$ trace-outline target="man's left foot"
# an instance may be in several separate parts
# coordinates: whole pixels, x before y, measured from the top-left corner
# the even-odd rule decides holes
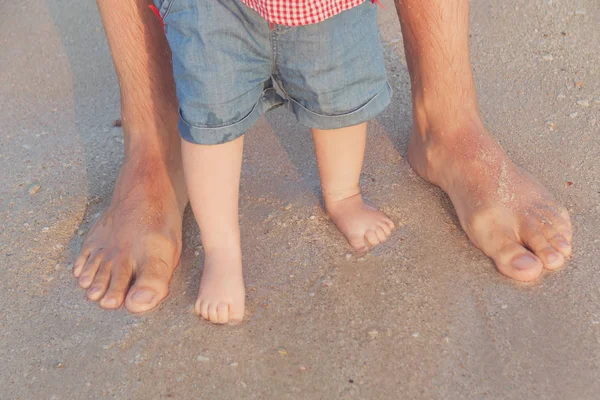
[[[490,134],[476,117],[474,123],[462,124],[462,128],[433,133],[430,128],[424,131],[414,128],[409,143],[408,158],[410,165],[421,177],[443,189],[449,196],[455,208],[462,227],[472,242],[493,260],[501,273],[518,281],[532,281],[539,277],[544,269],[553,270],[562,267],[571,253],[572,228],[567,210],[556,203],[552,195],[528,173],[513,163],[496,140]]]

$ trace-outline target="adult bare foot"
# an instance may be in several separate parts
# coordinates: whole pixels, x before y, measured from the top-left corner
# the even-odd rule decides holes
[[[502,274],[519,281],[530,281],[538,278],[544,269],[553,270],[561,267],[570,255],[572,232],[569,216],[566,210],[557,204],[550,193],[530,175],[511,161],[501,147],[485,128],[479,119],[475,119],[452,131],[432,132],[433,127],[444,125],[429,124],[429,129],[420,131],[417,124],[410,139],[408,155],[408,162],[420,176],[443,189],[449,196],[457,212],[461,225],[472,242],[493,260]]]
[[[219,324],[235,324],[243,321],[245,306],[245,290],[242,272],[242,265],[241,250],[233,252],[230,248],[219,251],[207,251],[205,255],[204,269],[195,308],[196,313],[212,323]]]
[[[493,259],[500,272],[516,280],[529,281],[538,278],[543,270],[560,268],[571,253],[571,224],[567,211],[556,203],[551,194],[529,174],[515,165],[485,128],[481,120],[469,54],[469,0],[403,0],[396,3],[401,24],[408,67],[411,78],[414,127],[410,140],[408,158],[411,165],[420,176],[443,189],[449,196],[457,212],[461,225],[473,243]]]
[[[157,306],[168,294],[168,284],[179,259],[181,250],[182,216],[186,201],[181,168],[169,174],[162,160],[128,151],[128,157],[119,174],[110,206],[95,223],[86,237],[79,254],[74,263],[73,273],[82,288],[87,289],[87,297],[106,309],[117,309],[125,302],[126,309],[135,313],[149,310]]]
[[[394,223],[381,211],[375,207],[364,202],[360,193],[341,199],[325,199],[326,208],[327,212],[331,219],[346,238],[354,250],[361,252],[366,251],[378,245],[387,241],[391,235],[395,227]]]
[[[117,309],[124,303],[130,312],[144,312],[158,305],[168,295],[168,283],[179,260],[181,249],[182,215],[187,199],[182,169],[179,136],[177,130],[178,115],[170,52],[162,26],[148,7],[153,0],[139,0],[115,3],[108,0],[97,0],[98,5],[119,81],[125,145],[125,160],[118,177],[110,205],[91,229],[74,264],[73,272],[81,287],[87,289],[88,299],[99,302],[102,308]]]

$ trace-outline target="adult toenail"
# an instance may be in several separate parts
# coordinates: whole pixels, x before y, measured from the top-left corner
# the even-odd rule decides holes
[[[113,298],[105,298],[103,301],[103,305],[108,306],[115,306],[117,304],[117,300]]]
[[[547,257],[547,262],[551,264],[555,263],[559,258],[558,254],[554,253],[550,253]]]
[[[518,257],[514,259],[513,260],[512,265],[516,268],[522,270],[529,269],[535,266],[536,260],[532,255],[528,254],[524,254],[524,255]]]
[[[132,296],[132,301],[136,302],[137,303],[150,303],[154,297],[154,294],[150,292],[146,291],[136,291]]]

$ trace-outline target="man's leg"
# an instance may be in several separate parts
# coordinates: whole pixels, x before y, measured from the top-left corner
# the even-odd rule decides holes
[[[120,1],[97,0],[119,80],[121,92],[121,107],[125,140],[125,160],[118,176],[111,203],[89,232],[74,265],[74,274],[90,300],[98,301],[102,308],[117,309],[124,303],[131,312],[142,312],[157,306],[168,294],[168,284],[179,259],[181,250],[182,216],[187,200],[181,164],[180,138],[177,129],[177,105],[168,45],[160,23],[148,6],[152,0]]]
[[[499,271],[509,277],[524,281],[536,279],[544,269],[560,268],[571,252],[571,224],[567,211],[556,204],[550,193],[525,171],[514,164],[483,125],[479,111],[469,57],[468,34],[469,0],[395,0],[401,23],[412,88],[414,125],[409,145],[408,161],[421,177],[442,188],[450,196],[462,226],[473,243],[494,260]]]

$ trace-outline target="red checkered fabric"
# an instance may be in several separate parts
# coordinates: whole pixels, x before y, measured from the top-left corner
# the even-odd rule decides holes
[[[364,2],[366,0],[240,0],[244,3],[256,11],[270,23],[289,26],[298,26],[318,23],[343,11],[354,7]]]

